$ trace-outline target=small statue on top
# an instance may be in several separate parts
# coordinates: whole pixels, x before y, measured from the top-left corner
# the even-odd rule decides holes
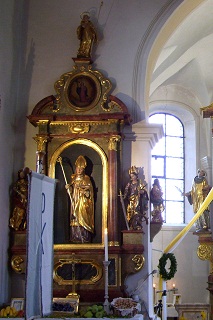
[[[90,17],[88,12],[84,12],[81,16],[82,21],[81,22],[80,26],[77,29],[77,34],[78,38],[80,41],[80,46],[77,55],[78,58],[91,58],[91,54],[92,48],[94,42],[97,42],[97,34],[95,28],[90,20]]]
[[[146,187],[138,177],[139,173],[139,169],[134,166],[132,166],[129,170],[130,181],[127,184],[125,188],[124,193],[123,199],[126,199],[128,203],[127,206],[127,220],[129,224],[130,229],[133,230],[143,230],[142,223],[145,220],[147,223],[147,219],[146,215],[148,208],[148,200],[149,200],[147,192]]]

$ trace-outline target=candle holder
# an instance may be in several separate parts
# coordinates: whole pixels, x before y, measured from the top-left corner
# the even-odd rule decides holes
[[[108,291],[108,267],[110,263],[110,261],[103,261],[103,263],[105,271],[105,286],[104,305],[103,303],[104,307],[104,310],[107,314],[107,316],[110,312],[110,307],[109,309],[110,304],[108,298],[109,298]]]

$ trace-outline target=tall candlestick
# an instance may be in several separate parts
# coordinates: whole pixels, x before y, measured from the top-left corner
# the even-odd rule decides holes
[[[104,305],[104,309],[107,314],[111,313],[110,312],[110,304],[108,298],[109,300],[108,289],[108,267],[110,263],[110,261],[103,261],[104,266],[105,270],[105,292],[104,299],[105,297]]]
[[[104,239],[105,253],[105,261],[108,261],[108,232],[107,228],[105,228],[104,235]]]

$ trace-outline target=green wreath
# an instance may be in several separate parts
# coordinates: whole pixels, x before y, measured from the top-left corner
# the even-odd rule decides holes
[[[177,262],[175,257],[174,254],[170,253],[164,253],[160,259],[159,258],[158,270],[159,268],[159,273],[165,281],[173,278],[177,270]],[[165,267],[167,263],[167,260],[170,260],[171,264],[169,268],[170,271],[168,272]]]

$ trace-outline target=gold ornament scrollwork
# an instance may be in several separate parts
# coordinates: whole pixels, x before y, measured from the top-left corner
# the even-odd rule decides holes
[[[115,135],[111,137],[110,136],[109,142],[108,149],[111,150],[117,151],[117,143],[120,142],[121,138],[119,135]]]
[[[108,111],[110,111],[114,109],[114,108],[121,109],[121,108],[118,103],[114,102],[115,101],[110,101],[108,104]]]
[[[55,107],[53,111],[56,112],[57,112],[61,109],[62,105],[61,98],[61,93],[60,93],[63,88],[64,88],[65,84],[65,80],[62,76],[61,79],[60,79],[56,82],[54,86],[55,88],[55,90],[57,94],[56,93]]]
[[[132,260],[135,264],[135,271],[139,271],[144,267],[145,259],[143,255],[135,255],[132,259]]]
[[[202,244],[198,246],[197,251],[197,257],[198,255],[199,259],[204,260],[211,260],[212,258],[212,251],[211,246],[210,246],[206,244]]]
[[[89,123],[81,123],[77,122],[69,126],[69,128],[72,133],[77,133],[75,134],[81,133],[81,134],[89,132],[90,128],[90,127]]]
[[[24,259],[22,257],[18,256],[13,256],[11,260],[11,266],[13,270],[17,273],[24,273],[24,270],[21,265],[24,263]]]

